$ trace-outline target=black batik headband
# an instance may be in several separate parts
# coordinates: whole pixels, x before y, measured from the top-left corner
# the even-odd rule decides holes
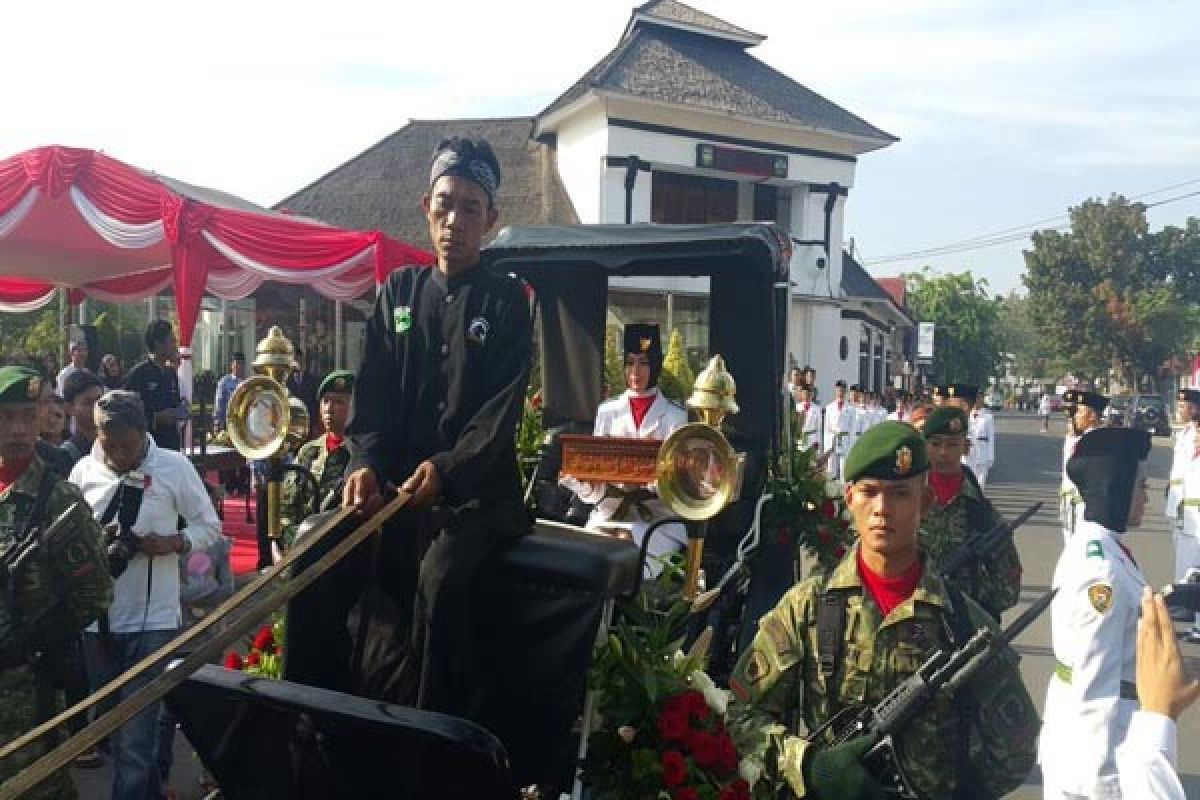
[[[453,150],[444,150],[435,157],[431,170],[429,184],[431,189],[438,179],[447,175],[467,178],[481,187],[488,196],[489,204],[494,204],[495,193],[499,184],[499,178],[491,166],[484,160],[477,158],[466,158]]]

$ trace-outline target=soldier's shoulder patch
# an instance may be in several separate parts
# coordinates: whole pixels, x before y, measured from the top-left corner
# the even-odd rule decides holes
[[[757,650],[752,650],[745,671],[745,677],[752,685],[760,682],[766,678],[770,672],[770,663],[766,656],[761,652]]]
[[[1098,583],[1088,587],[1088,595],[1089,601],[1094,609],[1099,613],[1104,614],[1112,607],[1113,599],[1113,589],[1111,585],[1102,583]]]
[[[1086,557],[1104,559],[1105,557],[1102,545],[1098,540],[1092,540],[1087,543],[1086,548]]]
[[[761,629],[777,653],[781,655],[791,652],[793,643],[782,621],[772,612],[767,614],[762,620]]]

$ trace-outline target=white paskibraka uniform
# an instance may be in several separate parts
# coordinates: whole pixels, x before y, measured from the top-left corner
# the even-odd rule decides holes
[[[854,440],[855,430],[855,409],[848,401],[835,400],[826,405],[824,418],[825,428],[824,450],[835,449],[830,461],[831,471],[837,471],[830,476],[840,480],[844,474],[845,461]]]
[[[1195,424],[1190,424],[1177,436],[1169,481],[1165,513],[1173,522],[1173,536],[1175,552],[1175,581],[1181,581],[1186,579],[1190,571],[1200,567],[1200,456],[1197,450],[1198,439]],[[1200,630],[1200,614],[1196,614],[1194,627]]]
[[[1115,755],[1116,748],[1124,741],[1137,703],[1134,683],[1137,625],[1145,579],[1131,556],[1125,551],[1119,535],[1092,521],[1080,520],[1073,536],[1066,542],[1054,573],[1053,586],[1059,590],[1051,606],[1052,642],[1056,664],[1047,691],[1039,754],[1046,798],[1121,798]]]

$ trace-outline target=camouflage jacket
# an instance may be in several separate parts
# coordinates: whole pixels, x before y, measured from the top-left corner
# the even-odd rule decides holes
[[[947,506],[934,505],[923,518],[920,533],[920,544],[936,562],[953,550],[973,532],[987,532],[1003,522],[1003,518],[983,495],[970,476],[964,475],[962,488]],[[1002,612],[1015,606],[1020,594],[1022,567],[1015,543],[1010,538],[991,559],[962,567],[951,578],[957,587],[977,602],[998,621]]]
[[[47,714],[60,710],[58,699],[52,691],[49,695],[30,664],[11,664],[22,660],[22,654],[51,650],[79,635],[83,628],[103,614],[111,603],[113,587],[99,527],[78,489],[60,478],[53,483],[42,526],[54,520],[76,501],[81,505],[70,517],[69,530],[55,540],[57,545],[30,558],[12,578],[0,602],[9,623],[0,638],[0,652],[8,668],[0,670],[0,740],[9,741],[31,728]],[[0,551],[6,553],[17,544],[33,508],[46,466],[36,457],[15,483],[0,493]],[[42,739],[0,764],[0,779],[6,779],[48,752],[56,742],[51,737]],[[62,770],[27,796],[34,798],[75,798],[68,771]],[[43,693],[39,704],[39,682]]]
[[[281,521],[283,545],[285,549],[291,546],[299,526],[342,480],[350,459],[349,451],[345,445],[330,453],[325,448],[325,434],[301,446],[294,463],[309,470],[318,483],[319,491],[315,505],[309,483],[302,477],[294,472],[287,472],[282,489]]]
[[[787,593],[776,608],[763,617],[753,643],[741,656],[730,681],[732,696],[728,722],[741,752],[757,758],[765,766],[767,778],[801,798],[809,796],[803,767],[807,749],[822,746],[798,736],[800,721],[811,732],[845,707],[877,704],[940,648],[948,647],[954,612],[945,586],[926,556],[924,573],[913,595],[884,619],[873,599],[864,591],[857,571],[857,543],[824,582],[820,577],[806,579]],[[896,739],[902,766],[922,797],[937,800],[954,797],[956,792],[975,798],[998,797],[1021,785],[1035,763],[1038,714],[1020,676],[1017,654],[1007,648],[956,696],[941,693]],[[824,591],[844,594],[846,605],[845,626],[839,659],[830,678],[823,675],[818,665],[816,608]],[[995,624],[974,602],[964,596],[970,628]]]

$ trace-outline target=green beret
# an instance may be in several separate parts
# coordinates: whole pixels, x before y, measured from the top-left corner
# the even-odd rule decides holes
[[[942,406],[933,410],[926,419],[923,428],[923,432],[926,439],[936,435],[966,435],[968,428],[967,413],[960,408],[949,406]]]
[[[40,398],[43,382],[39,373],[31,369],[17,366],[0,367],[0,403],[18,403],[37,402]]]
[[[921,433],[906,423],[895,421],[885,421],[872,427],[857,440],[847,457],[844,478],[848,483],[864,478],[873,478],[885,480],[904,480],[922,473],[929,469],[926,445]]]
[[[353,372],[346,370],[340,370],[329,373],[319,386],[318,395],[318,399],[327,392],[352,393],[354,386],[355,376]]]

